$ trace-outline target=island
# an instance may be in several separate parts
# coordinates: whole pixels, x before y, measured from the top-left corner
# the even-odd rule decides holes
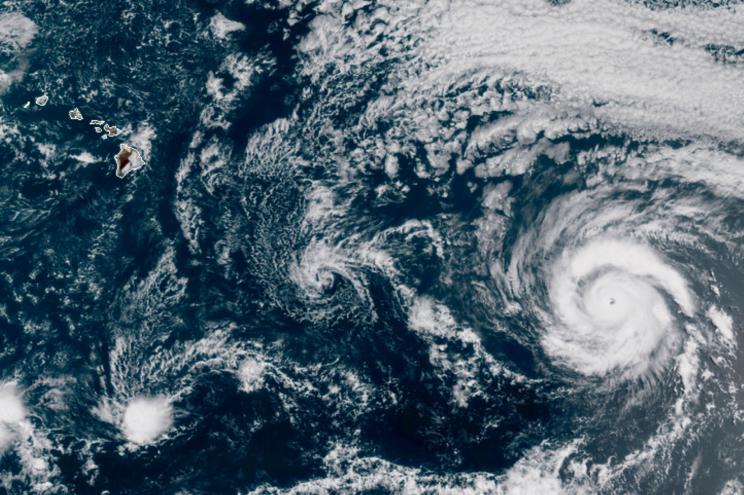
[[[118,128],[114,126],[110,126],[109,124],[104,124],[102,129],[106,132],[108,137],[113,137],[119,134],[119,132],[120,132]]]
[[[139,152],[134,148],[121,142],[119,152],[115,155],[116,169],[116,176],[119,178],[124,178],[127,174],[140,168],[145,164]]]

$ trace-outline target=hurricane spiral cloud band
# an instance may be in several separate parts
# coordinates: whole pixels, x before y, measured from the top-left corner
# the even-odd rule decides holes
[[[670,0],[118,0],[6,0],[0,4],[0,483],[0,494],[497,494],[744,493],[744,356],[741,339],[744,298],[744,7],[740,1]]]

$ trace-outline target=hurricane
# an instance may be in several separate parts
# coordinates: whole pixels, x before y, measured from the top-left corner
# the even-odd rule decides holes
[[[358,0],[122,0],[0,1],[0,333],[0,494],[499,494],[744,493],[744,357],[741,341],[744,296],[744,8],[738,0]]]

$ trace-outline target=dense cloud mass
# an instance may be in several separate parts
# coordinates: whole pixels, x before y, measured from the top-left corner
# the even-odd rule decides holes
[[[744,223],[744,10],[738,2],[585,0],[339,1],[232,0],[114,1],[6,0],[0,4],[0,162],[4,175],[0,201],[0,493],[90,494],[361,493],[739,493],[744,491],[744,382],[739,330],[744,311]]]

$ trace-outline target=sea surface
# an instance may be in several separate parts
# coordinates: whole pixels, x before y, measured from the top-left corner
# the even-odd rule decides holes
[[[236,494],[744,494],[744,6],[737,1],[650,0],[0,0],[0,494],[179,495]]]

